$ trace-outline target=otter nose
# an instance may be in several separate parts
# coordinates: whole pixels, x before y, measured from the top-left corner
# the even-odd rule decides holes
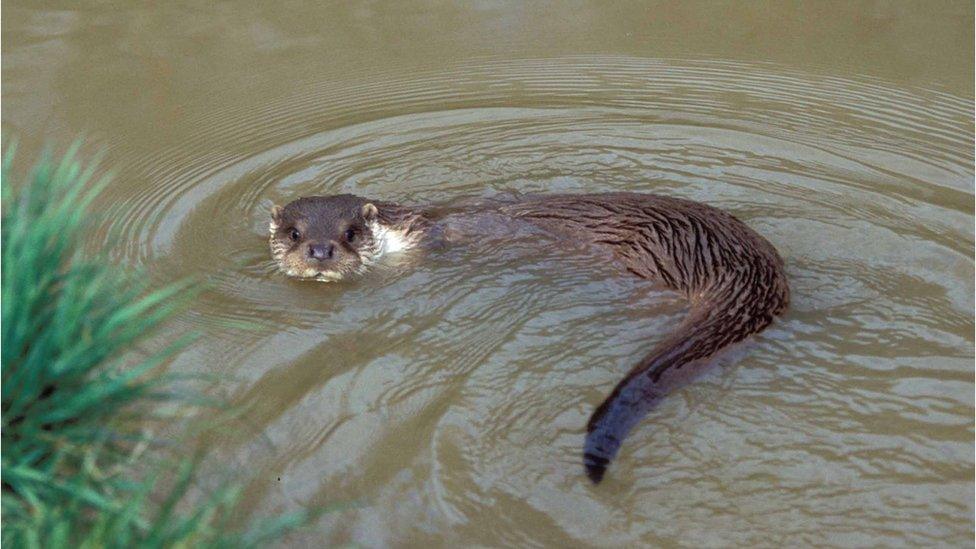
[[[331,259],[334,254],[334,245],[330,243],[331,244],[313,244],[309,246],[308,251],[309,258],[310,257],[317,260]]]

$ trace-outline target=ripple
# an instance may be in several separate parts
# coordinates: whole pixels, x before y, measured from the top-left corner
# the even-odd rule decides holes
[[[943,541],[927,517],[936,512],[951,515],[964,531],[971,503],[973,106],[970,101],[932,90],[896,88],[882,81],[807,74],[773,65],[614,57],[480,61],[406,74],[354,74],[344,81],[295,81],[292,94],[272,103],[199,112],[194,138],[129,165],[124,175],[139,182],[120,194],[113,225],[120,255],[165,277],[205,272],[209,285],[190,321],[209,332],[206,366],[228,375],[227,390],[255,408],[247,424],[272,440],[276,454],[250,466],[285,471],[293,480],[285,498],[264,485],[255,492],[294,505],[366,493],[393,515],[423,500],[423,528],[456,532],[486,545],[561,542],[567,545],[710,542],[718,524],[736,544],[754,544],[758,532],[779,532],[783,540],[815,541],[819,526],[855,540],[857,531],[877,540]],[[793,310],[732,368],[715,372],[662,405],[630,438],[604,490],[591,490],[581,479],[578,457],[586,414],[653,341],[681,318],[682,303],[635,280],[598,277],[586,262],[554,253],[537,257],[497,242],[477,251],[447,252],[408,271],[380,273],[358,283],[327,285],[292,282],[275,273],[265,248],[269,207],[301,195],[349,192],[391,200],[421,203],[508,191],[656,191],[726,207],[770,239],[786,258],[794,296]],[[246,456],[247,439],[221,445],[218,451]],[[241,335],[234,325],[258,321],[271,328]],[[538,528],[523,531],[528,516]]]

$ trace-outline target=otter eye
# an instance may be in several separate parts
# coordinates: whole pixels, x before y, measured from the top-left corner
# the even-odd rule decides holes
[[[350,242],[352,242],[356,236],[356,232],[354,228],[348,228],[345,233],[346,240]]]
[[[296,228],[292,228],[289,232],[289,237],[294,241],[298,241],[300,237],[300,233]]]

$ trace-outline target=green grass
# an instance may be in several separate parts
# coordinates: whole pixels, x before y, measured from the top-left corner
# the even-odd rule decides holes
[[[2,544],[11,547],[247,547],[266,543],[308,519],[302,513],[276,518],[243,532],[229,528],[240,490],[228,485],[201,501],[189,501],[197,461],[164,453],[141,428],[163,403],[174,400],[169,378],[155,374],[159,367],[193,337],[187,333],[156,353],[139,353],[135,348],[186,303],[194,288],[183,282],[155,289],[98,254],[84,254],[91,223],[90,205],[107,180],[94,178],[95,164],[84,167],[76,158],[77,146],[59,160],[42,159],[27,177],[13,183],[12,146],[4,154],[0,177],[2,260],[0,297],[2,345],[2,432],[2,499]]]

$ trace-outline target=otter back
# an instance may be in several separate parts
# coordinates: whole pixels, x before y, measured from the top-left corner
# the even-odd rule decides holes
[[[682,199],[639,193],[605,193],[528,196],[504,201],[476,200],[455,211],[443,206],[411,207],[348,196],[302,198],[280,211],[273,224],[272,249],[284,271],[296,273],[300,270],[281,258],[310,253],[315,261],[301,261],[301,272],[323,272],[317,254],[326,238],[329,246],[342,246],[350,252],[347,271],[358,272],[383,253],[402,252],[433,239],[451,241],[450,234],[459,227],[489,230],[507,224],[525,223],[564,239],[594,247],[609,255],[619,267],[638,277],[661,282],[684,295],[691,302],[690,312],[680,326],[639,361],[595,410],[588,423],[582,461],[592,482],[599,482],[631,429],[681,380],[690,376],[691,365],[706,361],[724,349],[766,328],[789,304],[789,291],[782,260],[771,244],[733,216],[713,207]],[[297,231],[306,231],[317,240],[296,252],[286,241],[290,224]],[[304,227],[309,219],[328,219],[328,227]],[[320,279],[337,279],[332,273]],[[473,223],[457,222],[470,217]]]

